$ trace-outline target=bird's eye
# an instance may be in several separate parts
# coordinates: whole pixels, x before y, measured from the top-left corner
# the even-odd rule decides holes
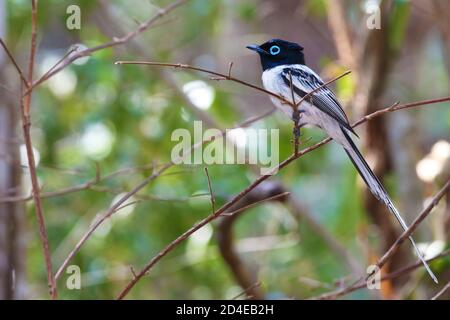
[[[273,45],[269,50],[271,55],[275,55],[279,54],[281,50],[279,46],[275,45]]]

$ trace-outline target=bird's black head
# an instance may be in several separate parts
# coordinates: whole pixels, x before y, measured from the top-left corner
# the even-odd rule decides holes
[[[273,39],[268,41],[261,45],[250,45],[246,47],[249,49],[255,51],[259,54],[263,70],[266,70],[280,65],[299,64],[305,64],[304,58],[303,47],[295,43],[279,39]]]

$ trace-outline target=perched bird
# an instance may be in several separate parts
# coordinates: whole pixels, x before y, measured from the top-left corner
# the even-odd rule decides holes
[[[286,100],[291,101],[293,96],[296,104],[310,92],[315,91],[304,100],[299,107],[300,116],[296,115],[292,106],[271,95],[271,99],[275,106],[289,116],[294,122],[298,120],[297,127],[301,127],[307,124],[313,125],[322,129],[334,140],[342,146],[374,196],[385,205],[398,221],[404,230],[408,229],[407,225],[392,202],[385,189],[373,172],[351,138],[351,134],[356,134],[350,125],[346,115],[335,95],[328,87],[324,86],[324,82],[315,72],[305,65],[303,47],[297,44],[279,39],[273,39],[261,45],[248,45],[248,49],[255,51],[259,54],[263,71],[262,80],[265,89],[281,96]],[[409,238],[417,254],[433,280],[437,283],[437,279],[422,256],[411,236]]]

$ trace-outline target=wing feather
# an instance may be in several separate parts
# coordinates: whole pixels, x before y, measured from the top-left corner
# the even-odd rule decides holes
[[[338,101],[335,95],[327,86],[322,86],[325,84],[320,77],[311,70],[305,66],[300,66],[304,68],[296,67],[287,67],[282,70],[281,76],[285,84],[290,87],[291,85],[291,74],[292,76],[292,85],[294,92],[302,98],[310,92],[317,89],[307,100],[308,100],[319,109],[337,121],[342,126],[357,136],[357,135],[351,127],[347,117],[342,107]]]

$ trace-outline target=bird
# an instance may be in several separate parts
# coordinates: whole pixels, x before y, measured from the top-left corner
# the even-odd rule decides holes
[[[300,44],[279,39],[272,39],[260,45],[249,45],[245,47],[256,52],[260,58],[262,69],[262,83],[266,90],[277,95],[270,97],[274,105],[296,123],[295,127],[300,128],[306,125],[316,126],[324,131],[335,141],[342,146],[360,175],[374,196],[385,205],[394,216],[404,230],[407,230],[408,226],[393,203],[385,189],[364,158],[352,139],[352,135],[358,136],[351,126],[347,116],[333,91],[328,88],[320,76],[305,64],[304,48]],[[413,238],[408,236],[417,255],[434,281],[438,284],[438,281],[420,252]],[[301,98],[305,98],[298,107],[298,111],[294,112],[293,104],[300,102]],[[290,101],[291,97],[295,100],[291,105],[285,101]]]

